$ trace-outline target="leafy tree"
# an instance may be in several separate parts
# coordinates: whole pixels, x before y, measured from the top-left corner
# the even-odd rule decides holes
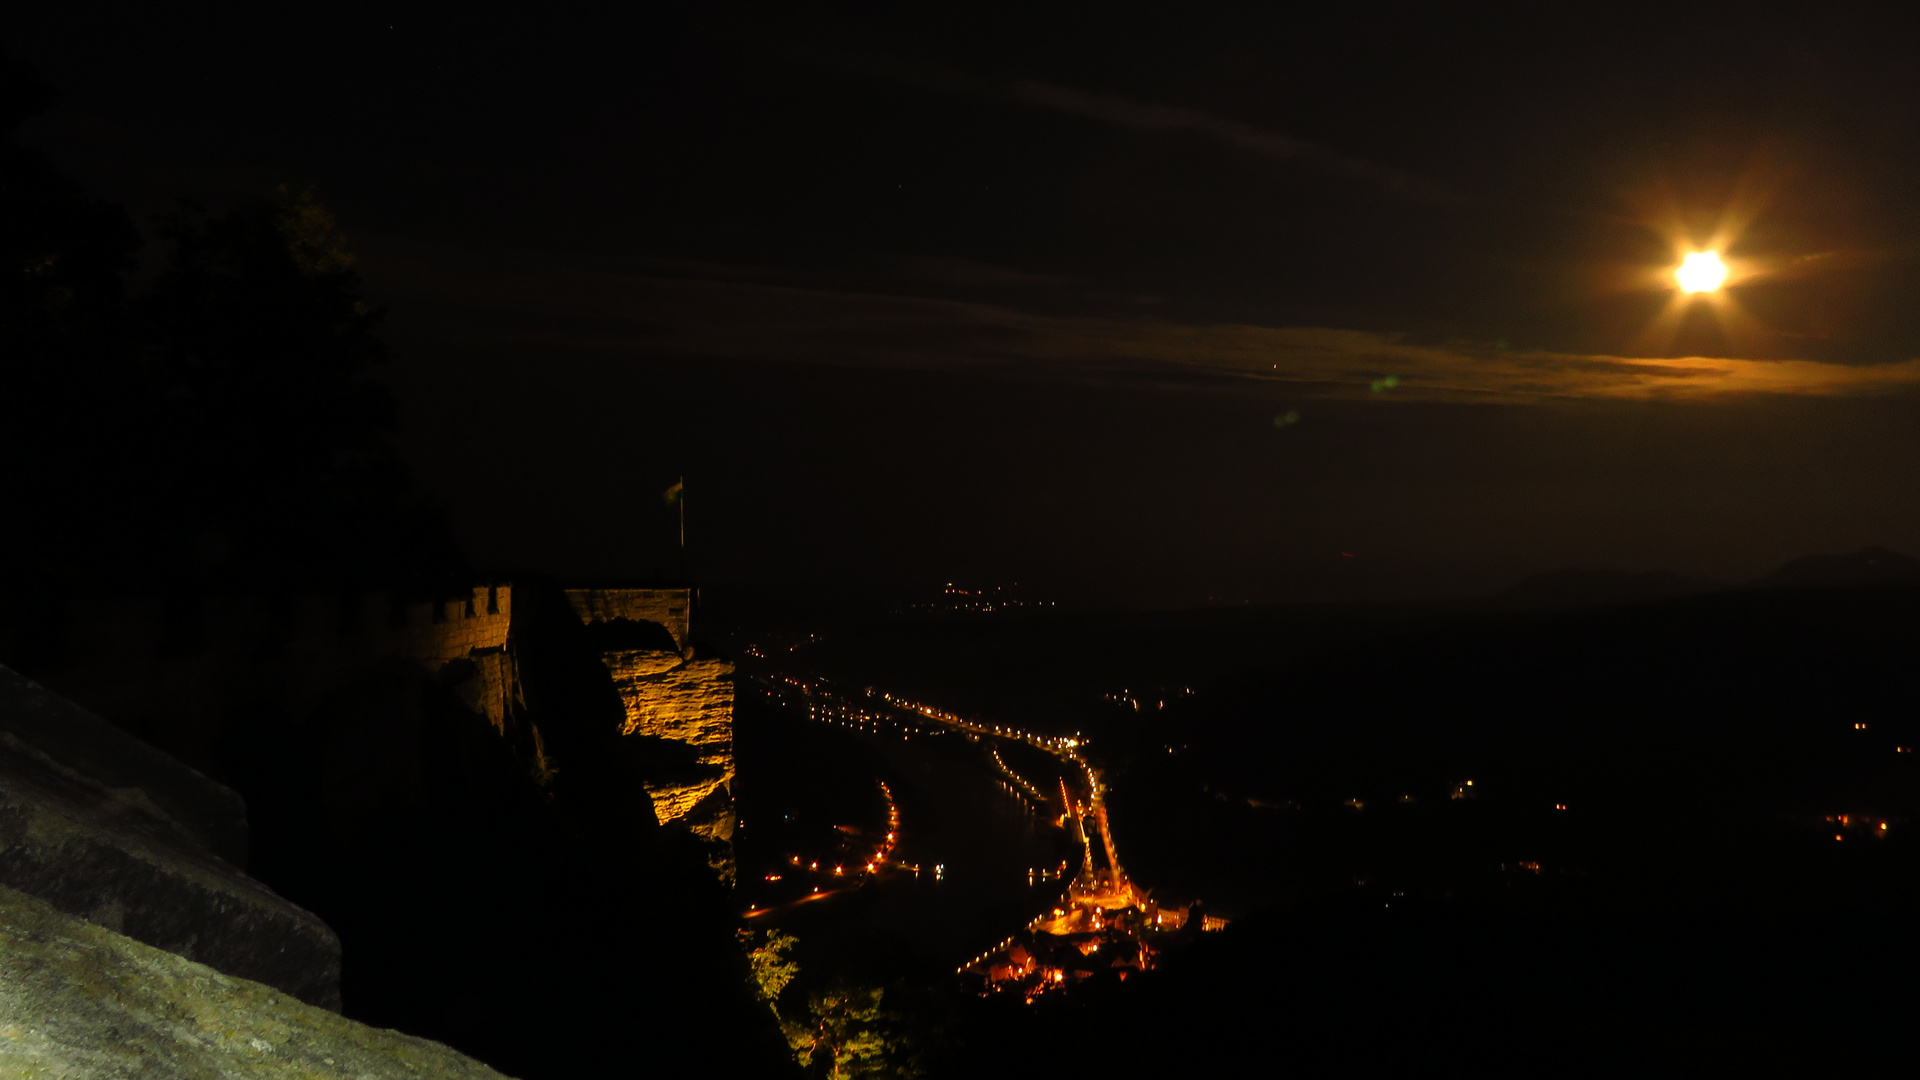
[[[800,973],[799,965],[787,955],[798,945],[798,939],[792,935],[775,930],[766,931],[757,945],[756,936],[752,931],[743,929],[737,932],[743,947],[747,950],[759,999],[769,1004],[778,1017],[778,1000],[782,992]]]
[[[800,1064],[813,1075],[834,1080],[867,1077],[911,1078],[924,1075],[901,1017],[881,1007],[885,994],[883,988],[854,986],[843,982],[808,997],[809,1022],[783,1020],[782,1026]]]

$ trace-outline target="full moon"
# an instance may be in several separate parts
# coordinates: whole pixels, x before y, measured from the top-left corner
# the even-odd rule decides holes
[[[1687,254],[1675,272],[1675,277],[1680,289],[1687,293],[1701,293],[1715,291],[1724,284],[1728,273],[1727,268],[1717,252],[1708,251]]]

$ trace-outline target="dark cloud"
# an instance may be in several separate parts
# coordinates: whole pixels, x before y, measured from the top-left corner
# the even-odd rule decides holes
[[[1435,204],[1456,204],[1461,198],[1414,176],[1315,143],[1248,124],[1184,108],[1135,102],[1111,95],[1091,93],[1030,81],[1008,83],[1004,91],[1009,100],[1144,131],[1186,131],[1200,134],[1230,146],[1272,160],[1295,163],[1337,177],[1352,180],[1383,193]]]
[[[661,487],[683,472],[699,487],[705,574],[1073,581],[1081,595],[1133,600],[1155,579],[1167,598],[1389,595],[1496,584],[1556,564],[1664,566],[1730,579],[1811,550],[1914,546],[1920,223],[1913,9],[1715,12],[1672,4],[1511,13],[1433,5],[1336,5],[1129,16],[892,7],[846,16],[815,7],[629,6],[583,18],[256,13],[244,21],[157,6],[102,22],[74,4],[22,8],[15,45],[67,94],[28,134],[95,193],[148,212],[185,195],[233,206],[283,181],[315,182],[359,247],[371,297],[387,307],[408,444],[487,562],[610,573],[674,565],[675,546],[633,553]],[[1721,305],[1671,302],[1676,248],[1738,233],[1726,254],[1740,278]],[[1366,586],[1339,575],[1400,567]]]
[[[1377,193],[1427,203],[1450,205],[1462,202],[1460,197],[1416,176],[1305,139],[1190,108],[1139,102],[1115,94],[1092,92],[1030,79],[999,79],[953,67],[922,62],[813,53],[791,53],[804,61],[827,64],[939,93],[1001,101],[1083,118],[1139,131],[1193,133],[1244,152],[1354,182]]]

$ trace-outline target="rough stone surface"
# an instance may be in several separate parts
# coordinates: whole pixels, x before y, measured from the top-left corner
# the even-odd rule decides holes
[[[624,648],[605,650],[600,657],[610,671],[626,712],[623,734],[656,738],[687,747],[700,765],[709,767],[700,775],[653,775],[642,779],[660,824],[680,824],[711,844],[710,865],[725,882],[735,877],[731,844],[735,815],[731,792],[734,775],[733,733],[734,665],[724,660],[696,656],[688,647],[688,589],[568,589],[568,601],[584,623],[651,622],[666,627],[681,652]]]
[[[665,670],[626,667],[622,663],[629,654],[608,654],[602,658],[613,671],[615,685],[626,707],[627,717],[624,732],[670,739],[696,748],[704,759],[726,764],[731,772],[732,744],[733,664],[724,660],[696,659],[681,662]]]
[[[659,662],[661,655],[623,650],[603,655],[627,712],[622,734],[656,737],[691,747],[700,763],[720,770],[714,778],[690,783],[649,781],[647,787],[654,800],[657,818],[664,824],[681,817],[718,787],[731,785],[734,771],[732,717],[732,663],[709,659],[676,660],[671,666]]]
[[[0,883],[37,896],[70,914],[233,974],[268,983],[313,1004],[338,1009],[340,948],[336,936],[321,920],[288,902],[199,845],[194,835],[162,810],[143,787],[110,787],[65,765],[0,726]],[[94,734],[107,743],[133,740],[103,723]],[[53,696],[33,687],[34,696]]]
[[[610,622],[622,619],[637,622],[653,622],[667,629],[678,649],[684,653],[690,646],[690,624],[691,590],[686,588],[593,588],[567,590],[568,600],[583,623]]]
[[[6,732],[64,767],[84,775],[130,799],[138,797],[196,844],[237,866],[245,866],[248,838],[246,807],[238,794],[71,702],[0,666],[0,732]]]
[[[438,1043],[371,1027],[294,1000],[273,987],[237,978],[72,917],[22,892],[0,886],[0,1077],[23,1080],[135,1078],[158,1080],[237,1080],[243,1078],[302,1080],[496,1080],[503,1075]]]

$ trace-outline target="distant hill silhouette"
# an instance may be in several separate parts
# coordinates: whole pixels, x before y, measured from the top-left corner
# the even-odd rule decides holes
[[[1616,569],[1566,568],[1529,577],[1493,597],[1496,606],[1509,609],[1542,610],[1608,606],[1652,602],[1719,590],[1727,587],[1719,582],[1660,570],[1635,573]]]
[[[1735,588],[1761,590],[1886,585],[1920,585],[1920,560],[1876,546],[1851,553],[1807,556],[1784,564],[1773,572],[1736,587],[1707,579],[1658,570],[1637,573],[1609,568],[1565,568],[1531,576],[1488,599],[1494,607],[1507,610],[1561,610],[1649,603]]]
[[[1750,589],[1778,589],[1878,585],[1920,585],[1920,560],[1882,548],[1870,547],[1850,554],[1809,556],[1789,562],[1772,573],[1750,582],[1744,587]]]

